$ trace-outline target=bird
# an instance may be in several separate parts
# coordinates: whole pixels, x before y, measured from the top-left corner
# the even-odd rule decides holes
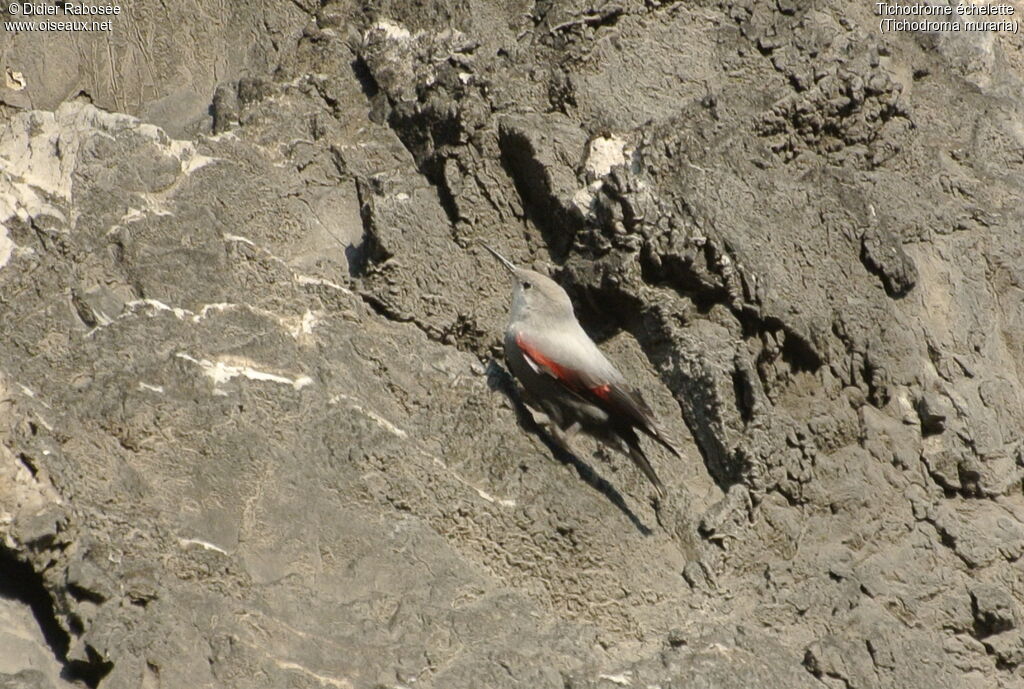
[[[541,409],[534,417],[562,449],[579,458],[572,441],[574,436],[581,431],[620,450],[632,460],[654,487],[661,498],[666,496],[665,487],[640,445],[638,430],[658,442],[678,458],[683,457],[658,425],[655,415],[638,390],[630,385],[579,324],[570,297],[556,281],[538,272],[518,267],[484,242],[480,242],[513,277],[513,286],[509,320],[504,336],[504,352],[508,367],[524,389],[528,406]]]

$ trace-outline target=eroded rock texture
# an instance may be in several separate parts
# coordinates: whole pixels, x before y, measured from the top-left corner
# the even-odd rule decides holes
[[[4,66],[22,79],[3,93],[0,163],[0,687],[657,687],[1008,688],[1024,684],[1024,498],[1024,209],[1024,55],[1015,37],[981,34],[879,34],[869,5],[755,0],[711,2],[302,2],[231,5],[132,3],[109,36],[7,36]],[[582,322],[642,389],[686,457],[653,456],[672,498],[659,506],[629,460],[589,443],[578,460],[554,454],[522,408],[497,354],[507,306],[507,279],[476,242],[482,238],[521,264],[551,271],[574,296]]]

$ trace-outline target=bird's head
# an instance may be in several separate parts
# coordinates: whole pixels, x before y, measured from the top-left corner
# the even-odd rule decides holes
[[[508,270],[513,279],[513,291],[510,318],[513,322],[521,320],[548,317],[554,319],[568,318],[575,321],[573,306],[565,290],[552,279],[536,271],[517,267],[492,248],[484,244],[485,248]]]

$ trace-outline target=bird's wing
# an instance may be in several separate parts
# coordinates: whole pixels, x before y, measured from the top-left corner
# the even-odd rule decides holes
[[[591,393],[602,399],[604,403],[603,407],[618,415],[628,418],[635,426],[665,447],[678,457],[682,457],[679,450],[668,440],[658,424],[655,415],[637,390],[626,388],[613,384],[608,384],[591,389]]]
[[[534,371],[551,376],[566,388],[587,401],[607,411],[611,418],[622,420],[648,434],[678,456],[678,450],[666,440],[657,423],[653,412],[639,393],[625,384],[622,377],[594,346],[609,372],[604,376],[579,370],[557,360],[557,355],[543,353],[540,348],[531,343],[522,333],[517,333],[514,339],[527,363]]]
[[[527,363],[535,372],[552,377],[568,389],[580,395],[586,396],[588,392],[587,385],[583,375],[577,370],[556,360],[555,356],[544,354],[541,348],[528,340],[521,332],[515,335],[515,342]]]

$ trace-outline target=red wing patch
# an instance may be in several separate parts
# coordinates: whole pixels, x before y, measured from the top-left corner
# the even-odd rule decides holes
[[[584,396],[588,393],[607,403],[612,402],[612,385],[606,384],[588,387],[581,378],[579,372],[559,364],[530,345],[521,334],[517,334],[515,341],[532,367],[536,370],[543,370],[567,387],[577,393]]]
[[[545,356],[538,350],[530,345],[521,334],[516,334],[516,343],[535,369],[542,369],[567,386],[576,391],[581,391],[577,375],[572,369],[562,366],[553,360]]]
[[[604,409],[614,418],[621,419],[647,434],[662,444],[677,456],[681,456],[678,450],[661,435],[654,421],[652,412],[638,392],[622,386],[609,383],[594,385],[595,379],[589,379],[573,369],[559,364],[530,345],[521,334],[516,334],[515,341],[527,362],[536,372],[543,372],[553,377],[570,390],[586,400]],[[652,481],[659,483],[655,477]],[[645,472],[650,468],[648,463]]]

